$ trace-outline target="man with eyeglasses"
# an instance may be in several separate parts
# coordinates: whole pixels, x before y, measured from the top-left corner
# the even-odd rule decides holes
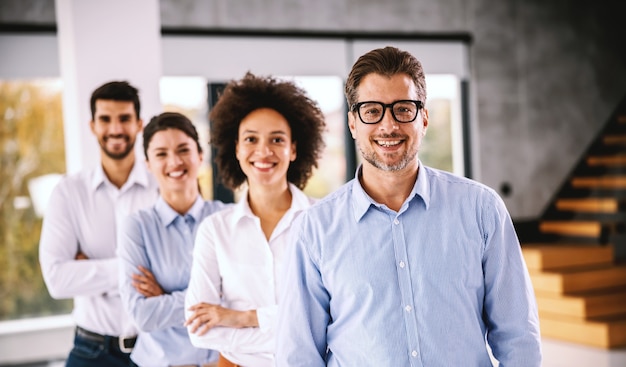
[[[349,128],[363,159],[354,179],[303,213],[294,226],[294,242],[285,275],[285,291],[281,300],[277,330],[276,366],[492,366],[487,344],[502,366],[536,367],[542,364],[537,308],[532,287],[512,222],[501,198],[491,189],[477,182],[425,166],[418,160],[418,152],[428,127],[425,78],[420,62],[411,54],[391,47],[371,51],[358,59],[348,77],[345,91],[349,107]]]

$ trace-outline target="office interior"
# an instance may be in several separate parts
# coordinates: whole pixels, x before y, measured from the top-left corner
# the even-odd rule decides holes
[[[608,282],[598,291],[581,284],[570,293],[602,292],[604,299],[593,315],[569,311],[569,293],[542,298],[540,317],[548,335],[543,334],[544,366],[626,366],[626,230],[623,219],[626,185],[620,176],[626,164],[622,132],[626,133],[626,29],[623,25],[626,3],[618,0],[600,2],[527,0],[392,0],[384,2],[337,0],[302,1],[278,0],[106,0],[0,0],[0,84],[44,80],[62,94],[62,129],[48,138],[63,143],[61,168],[37,181],[46,189],[61,175],[98,163],[98,147],[90,133],[88,97],[93,88],[111,79],[126,79],[140,88],[144,120],[168,108],[194,112],[193,120],[207,131],[212,88],[249,72],[295,78],[325,105],[332,122],[328,140],[335,151],[322,166],[333,174],[319,174],[331,178],[315,195],[321,196],[354,176],[357,159],[344,125],[346,109],[341,85],[356,57],[371,49],[389,44],[406,49],[422,61],[427,77],[429,99],[440,102],[447,136],[445,158],[430,158],[444,169],[475,179],[495,189],[504,198],[537,280],[559,275],[569,268],[605,268],[604,274],[580,273],[579,278]],[[18,302],[0,314],[0,366],[61,366],[71,346],[73,326],[66,304],[36,313],[19,313],[27,307]],[[13,210],[38,212],[36,195],[29,192],[11,200]],[[3,203],[3,255],[6,264],[12,264],[8,213]],[[22,276],[9,273],[14,267],[6,265],[5,285]],[[0,298],[9,299],[16,289],[3,286]],[[3,143],[3,162],[8,162],[10,144]],[[10,126],[11,113],[3,112],[2,126]],[[562,262],[551,266],[533,260],[550,261],[550,255]],[[429,148],[435,153],[444,143],[435,140]],[[38,268],[37,258],[26,258],[26,263]],[[553,292],[539,283],[539,292]],[[588,204],[581,210],[575,204],[582,201]]]

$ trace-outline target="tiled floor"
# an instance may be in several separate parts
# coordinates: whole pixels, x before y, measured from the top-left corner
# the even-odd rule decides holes
[[[542,367],[626,367],[626,348],[610,350],[590,347],[582,345],[544,338],[542,341],[543,360]],[[493,366],[498,366],[496,361]]]
[[[621,349],[607,350],[554,340],[548,339],[544,339],[542,343],[543,349],[543,367],[626,367],[626,348]]]
[[[626,348],[613,350],[607,350],[595,348],[549,339],[544,339],[542,343],[544,359],[542,367],[626,367]],[[27,367],[64,367],[64,362],[51,362],[47,364],[28,365]]]

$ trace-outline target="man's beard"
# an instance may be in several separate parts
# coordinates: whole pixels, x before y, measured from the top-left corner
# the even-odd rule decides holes
[[[106,156],[112,159],[117,160],[121,160],[125,158],[133,151],[135,142],[131,140],[128,135],[122,135],[127,144],[126,149],[120,152],[115,153],[110,151],[106,148],[106,142],[108,139],[108,136],[103,139],[105,140],[100,143],[100,145]]]
[[[373,149],[368,152],[358,144],[357,145],[363,159],[368,162],[373,166],[381,170],[389,172],[402,170],[407,167],[410,163],[416,159],[417,155],[417,150],[413,151],[405,151],[401,157],[400,160],[393,164],[384,163]]]

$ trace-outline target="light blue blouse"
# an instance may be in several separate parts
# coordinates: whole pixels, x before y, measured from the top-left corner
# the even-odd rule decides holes
[[[140,366],[163,366],[193,364],[200,365],[217,359],[217,353],[213,351],[194,347],[190,342],[187,330],[184,326],[184,301],[190,275],[195,234],[199,224],[207,216],[223,208],[224,204],[218,201],[204,201],[200,196],[185,216],[174,211],[160,196],[153,208],[141,211],[129,217],[122,230],[119,242],[118,254],[120,259],[120,291],[123,304],[140,330],[137,341],[130,358]],[[132,274],[139,273],[139,265],[150,270],[165,293],[164,295],[145,298],[132,285]]]

